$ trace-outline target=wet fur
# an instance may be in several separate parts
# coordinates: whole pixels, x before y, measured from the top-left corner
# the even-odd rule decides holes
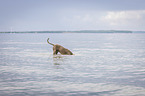
[[[60,45],[56,44],[53,44],[49,42],[49,38],[48,37],[47,41],[49,44],[53,46],[53,55],[57,55],[58,52],[62,54],[63,55],[73,55],[73,53],[69,50]]]

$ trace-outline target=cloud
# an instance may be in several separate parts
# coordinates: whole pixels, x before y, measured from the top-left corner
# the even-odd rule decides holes
[[[144,32],[145,28],[144,26],[145,24],[145,19],[144,21],[145,15],[145,10],[137,10],[119,11],[86,11],[88,12],[84,11],[85,12],[78,10],[74,12],[64,12],[60,17],[61,20],[60,21],[62,26],[60,27],[70,30],[143,30]],[[65,14],[67,15],[64,15]]]
[[[135,27],[139,29],[139,28],[143,29],[144,26],[142,25],[145,25],[145,19],[144,21],[145,15],[145,10],[131,10],[127,11],[112,11],[106,12],[108,13],[104,16],[102,16],[102,21],[107,23],[109,25],[115,28],[116,27],[122,27],[126,28],[133,27],[131,28]]]
[[[102,26],[102,21],[100,19],[102,15],[102,13],[103,13],[105,12],[97,11],[88,11],[84,10],[86,11],[77,10],[73,11],[65,12],[61,15],[63,16],[60,16],[61,22],[63,24],[60,24],[66,26],[66,29],[71,30],[94,30],[103,29]],[[67,15],[64,15],[65,14]]]

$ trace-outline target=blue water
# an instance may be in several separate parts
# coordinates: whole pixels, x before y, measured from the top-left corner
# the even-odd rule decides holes
[[[22,34],[11,34],[1,33],[0,36],[0,96],[145,96],[145,34],[143,33],[138,34],[134,33],[85,33],[42,33]],[[46,43],[48,37],[50,38],[50,42],[55,44],[59,44],[71,50],[75,55],[71,56],[63,56],[61,55],[53,56],[52,46]]]

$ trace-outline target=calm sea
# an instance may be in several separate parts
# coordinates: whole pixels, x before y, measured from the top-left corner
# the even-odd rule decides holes
[[[145,34],[143,33],[138,34],[134,33],[71,33],[26,33],[18,34],[1,33],[0,36],[0,96],[145,96]],[[52,46],[46,41],[49,36],[50,42],[55,44],[59,44],[71,50],[75,55],[71,56],[63,56],[61,55],[53,56]]]

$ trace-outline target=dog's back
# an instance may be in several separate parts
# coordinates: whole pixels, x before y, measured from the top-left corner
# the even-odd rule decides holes
[[[54,55],[55,53],[56,55],[59,51],[62,55],[73,55],[73,53],[69,50],[60,45],[57,44],[53,46]]]

